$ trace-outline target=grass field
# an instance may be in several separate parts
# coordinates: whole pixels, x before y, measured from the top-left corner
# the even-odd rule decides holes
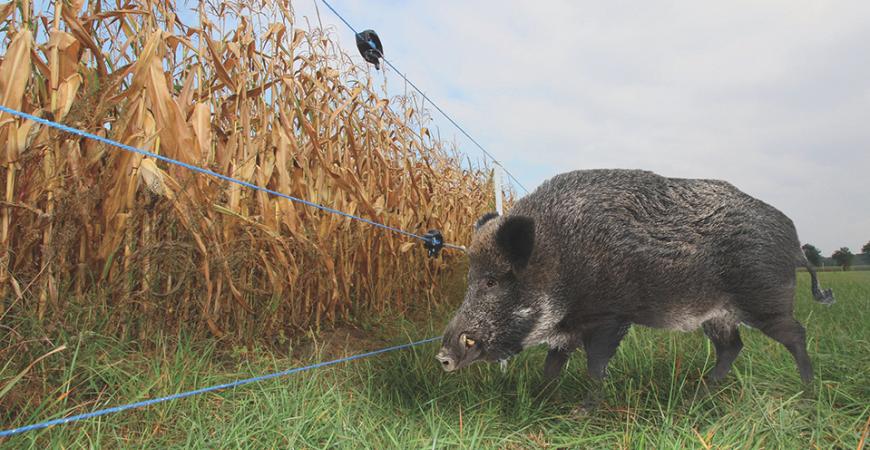
[[[459,373],[443,374],[434,359],[435,344],[242,387],[232,391],[203,395],[0,440],[1,448],[169,447],[426,448],[861,448],[867,438],[870,395],[870,272],[821,273],[822,286],[833,288],[839,302],[827,308],[810,300],[807,274],[800,274],[796,316],[806,325],[817,379],[808,390],[802,387],[791,357],[783,347],[752,329],[743,329],[744,349],[727,381],[710,395],[703,392],[700,377],[713,364],[714,352],[701,332],[683,333],[633,328],[611,364],[605,402],[593,416],[577,417],[571,412],[589,386],[581,352],[574,355],[558,388],[558,398],[535,400],[532,395],[539,381],[544,349],[531,350],[511,361],[505,374],[495,365],[476,365]],[[215,345],[193,344],[190,339],[156,338],[151,351],[95,335],[68,338],[62,364],[45,371],[45,395],[28,400],[25,410],[0,411],[0,429],[276,371],[345,352],[382,347],[388,334],[394,343],[438,334],[449,313],[441,311],[425,322],[399,322],[344,336],[349,344],[323,348],[300,360],[260,350],[215,351]],[[0,387],[14,375],[0,363]]]

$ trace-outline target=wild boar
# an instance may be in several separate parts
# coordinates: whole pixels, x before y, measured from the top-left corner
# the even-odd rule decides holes
[[[575,348],[585,349],[589,376],[598,382],[604,377],[607,364],[631,325],[690,331],[701,327],[716,348],[717,360],[707,379],[714,382],[726,375],[742,347],[738,324],[750,325],[785,346],[793,355],[802,380],[808,384],[814,376],[805,343],[805,328],[792,316],[797,264],[808,268],[815,300],[829,304],[834,301],[831,290],[820,290],[816,275],[803,254],[793,222],[777,209],[746,194],[725,181],[669,178],[641,170],[580,170],[556,176],[519,201],[503,217],[491,212],[478,219],[469,249],[468,293],[446,329],[437,358],[445,371],[457,370],[474,362],[504,360],[529,347],[544,343],[550,348],[544,364],[544,383],[555,380]]]

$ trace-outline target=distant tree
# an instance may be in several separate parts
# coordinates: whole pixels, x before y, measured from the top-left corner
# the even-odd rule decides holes
[[[812,244],[807,243],[802,246],[802,248],[809,263],[814,266],[821,266],[822,258],[820,250]]]
[[[868,243],[864,244],[861,250],[860,259],[863,261],[859,261],[859,264],[866,264],[870,265],[870,242],[866,242]]]
[[[843,247],[833,253],[831,257],[835,261],[837,265],[842,267],[843,270],[847,270],[851,267],[854,255],[847,247]]]

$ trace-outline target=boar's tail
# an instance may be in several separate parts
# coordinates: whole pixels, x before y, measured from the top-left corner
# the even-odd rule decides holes
[[[820,289],[820,287],[815,269],[806,258],[802,251],[801,253],[801,257],[803,265],[807,270],[811,277],[811,287],[813,296],[815,300],[823,304],[829,305],[834,303],[835,301],[833,294],[832,289]]]

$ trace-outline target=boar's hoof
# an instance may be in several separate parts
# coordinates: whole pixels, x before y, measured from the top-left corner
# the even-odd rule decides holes
[[[570,416],[573,418],[583,418],[591,416],[595,409],[589,409],[583,404],[574,407],[571,411]]]
[[[701,395],[707,396],[711,396],[716,394],[722,384],[721,382],[721,378],[716,378],[708,376],[703,379],[700,387],[700,391]]]
[[[581,404],[572,409],[572,416],[577,417],[585,417],[594,414],[602,400],[602,393],[598,388],[593,391],[588,393]]]

